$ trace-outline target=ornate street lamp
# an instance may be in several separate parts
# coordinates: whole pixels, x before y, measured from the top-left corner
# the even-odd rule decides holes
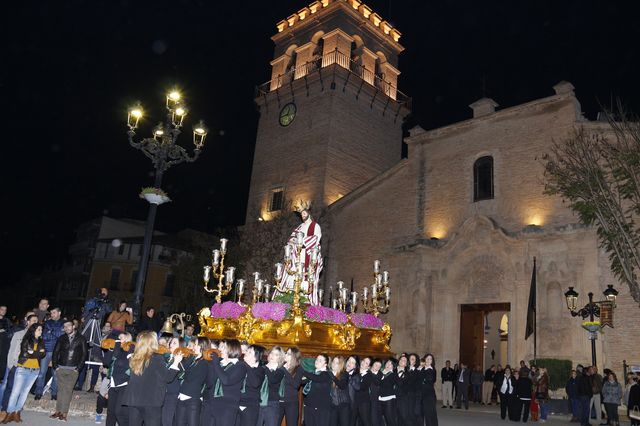
[[[593,302],[594,293],[588,292],[589,302],[582,308],[577,310],[579,294],[571,286],[564,295],[568,309],[573,317],[578,316],[582,318],[583,322],[582,326],[589,332],[589,340],[591,340],[592,365],[596,366],[596,353],[595,340],[597,340],[597,332],[601,330],[604,325],[608,325],[612,326],[612,311],[615,306],[615,303],[618,292],[612,285],[608,285],[606,290],[603,293],[606,300]],[[599,320],[595,320],[596,317],[607,320],[606,324]],[[588,317],[590,321],[585,321]]]
[[[161,190],[161,183],[164,172],[174,165],[184,162],[193,162],[198,158],[203,147],[208,130],[201,120],[193,129],[193,140],[195,148],[192,156],[177,143],[178,136],[182,133],[181,129],[188,111],[180,92],[173,90],[166,94],[166,114],[165,123],[161,122],[153,128],[151,137],[141,139],[139,142],[135,142],[136,130],[144,114],[141,105],[136,105],[130,108],[127,116],[128,136],[130,145],[139,150],[152,161],[155,171],[154,188]],[[136,280],[133,307],[135,320],[139,320],[143,298],[146,277],[156,213],[158,205],[169,200],[165,197],[160,201],[149,199],[150,205],[145,228],[143,247]]]

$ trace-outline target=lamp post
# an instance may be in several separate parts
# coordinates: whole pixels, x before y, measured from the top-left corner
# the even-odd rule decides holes
[[[596,317],[601,318],[605,309],[612,315],[612,310],[616,307],[615,303],[618,292],[612,285],[608,285],[607,289],[603,293],[606,300],[593,302],[594,293],[588,292],[589,302],[582,308],[577,310],[578,298],[579,294],[574,289],[574,287],[569,287],[569,290],[564,294],[567,306],[570,312],[573,317],[579,316],[585,321],[588,316],[588,322],[583,322],[583,326],[589,333],[589,340],[591,341],[592,365],[597,365],[595,340],[597,340],[597,333],[603,326],[608,325],[612,326],[612,317],[608,318],[609,322],[606,324],[602,324],[601,321],[595,321]]]
[[[165,122],[161,122],[153,128],[153,132],[151,137],[141,139],[138,143],[134,140],[140,119],[145,115],[141,106],[137,105],[129,109],[127,123],[129,128],[128,137],[130,145],[139,150],[152,161],[155,171],[154,188],[160,190],[164,172],[174,165],[184,162],[192,162],[198,159],[208,131],[202,120],[193,127],[193,141],[195,148],[192,155],[176,143],[188,111],[181,94],[175,90],[166,94],[166,106],[167,112]],[[157,209],[158,205],[168,200],[165,197],[162,201],[148,199],[150,203],[145,229],[142,252],[135,284],[133,308],[135,320],[139,320],[144,293],[144,289],[150,253],[152,237]]]

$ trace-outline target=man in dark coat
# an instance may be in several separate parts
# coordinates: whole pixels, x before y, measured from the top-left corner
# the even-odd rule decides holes
[[[455,384],[457,391],[456,400],[457,404],[456,405],[458,409],[460,409],[463,401],[467,411],[469,407],[469,402],[468,398],[469,390],[470,378],[471,372],[467,366],[467,365],[461,362],[460,365],[460,370],[456,378]]]

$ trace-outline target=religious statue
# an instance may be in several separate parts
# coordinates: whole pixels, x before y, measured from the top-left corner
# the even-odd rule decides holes
[[[312,259],[317,259],[316,267],[312,271],[311,276],[305,275],[305,279],[302,282],[302,287],[308,294],[309,303],[316,305],[320,304],[318,293],[318,282],[320,274],[323,268],[323,263],[320,244],[322,235],[319,223],[312,218],[310,210],[310,203],[301,201],[295,208],[300,215],[302,223],[293,230],[285,248],[285,259],[291,265],[298,265],[301,258],[304,259],[303,271],[309,271],[309,266]],[[282,287],[289,289],[294,289],[294,284],[295,272],[285,269],[283,272]],[[298,258],[296,247],[299,243],[299,239],[302,240],[301,251]],[[279,294],[276,290],[274,297]]]

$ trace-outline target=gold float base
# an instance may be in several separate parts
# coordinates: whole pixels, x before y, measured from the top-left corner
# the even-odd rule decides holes
[[[358,328],[349,320],[344,324],[332,324],[309,321],[300,315],[281,321],[262,320],[253,317],[250,306],[246,312],[237,319],[217,319],[200,312],[199,319],[201,330],[201,335],[213,340],[236,339],[268,348],[277,345],[284,347],[297,346],[306,357],[315,356],[322,353],[347,356],[352,354],[382,358],[392,356],[389,345],[392,332],[388,323],[384,323],[383,329],[372,329]]]

